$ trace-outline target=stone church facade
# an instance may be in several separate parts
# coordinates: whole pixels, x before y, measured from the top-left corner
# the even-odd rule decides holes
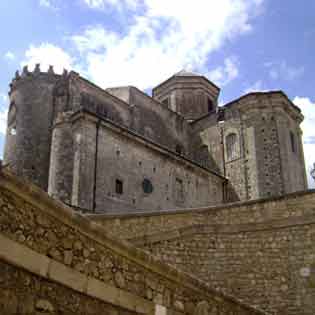
[[[223,106],[218,106],[219,88],[203,76],[185,71],[179,72],[153,89],[151,97],[132,86],[102,89],[74,72],[65,72],[61,75],[55,74],[52,67],[46,72],[41,72],[38,64],[31,73],[25,66],[21,75],[17,72],[10,86],[10,103],[4,161],[16,174],[32,181],[55,198],[75,207],[98,213],[128,212],[201,207],[235,201],[243,201],[281,195],[307,189],[300,124],[303,119],[301,112],[282,91],[249,93]]]

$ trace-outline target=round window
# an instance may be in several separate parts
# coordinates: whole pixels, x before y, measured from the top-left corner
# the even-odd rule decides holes
[[[142,183],[142,187],[144,192],[149,194],[153,192],[153,187],[152,182],[148,179],[144,179]]]

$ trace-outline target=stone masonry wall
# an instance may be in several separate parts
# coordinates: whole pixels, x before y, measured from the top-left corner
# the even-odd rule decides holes
[[[28,296],[32,303],[46,313],[53,308],[58,310],[65,308],[64,298],[68,296],[68,301],[76,300],[80,304],[83,298],[88,305],[90,301],[88,297],[81,297],[62,288],[56,293],[55,282],[65,284],[75,290],[108,301],[112,304],[125,306],[129,310],[149,315],[156,304],[175,314],[192,314],[199,307],[201,302],[207,305],[207,312],[220,315],[237,314],[263,314],[258,311],[242,304],[225,295],[217,293],[194,278],[157,261],[152,257],[126,243],[114,240],[104,229],[59,203],[51,199],[43,192],[31,184],[20,181],[15,177],[6,173],[1,173],[0,184],[0,260],[9,260],[13,265],[20,266],[45,278],[50,279],[50,283],[38,283],[36,279],[28,279],[29,284],[37,287],[33,293],[37,298],[46,299],[48,289],[50,293],[49,301],[42,301],[39,307],[38,302],[33,295]],[[12,277],[17,276],[20,271],[10,267],[5,264],[3,268],[8,268],[7,279],[0,281],[1,298],[5,294],[12,302],[21,293],[20,282],[16,284],[16,289],[12,289]],[[108,306],[101,304],[103,309]],[[60,296],[63,291],[66,296]],[[27,290],[24,295],[29,295]]]
[[[204,228],[200,227],[201,232],[197,230],[190,235],[167,240],[147,242],[143,247],[163,261],[182,270],[195,275],[199,278],[213,284],[215,288],[234,296],[238,296],[243,300],[275,314],[310,314],[314,314],[315,308],[314,304],[315,294],[315,257],[314,253],[315,247],[315,216],[312,222],[308,224],[294,225],[285,227],[271,228],[266,224],[261,226],[256,230],[249,230],[225,227],[221,233],[219,226]]]
[[[38,315],[43,314],[48,315],[55,314],[78,315],[94,315],[98,314],[121,315],[133,315],[137,313],[101,301],[61,285],[42,278],[31,273],[0,260],[0,313],[3,315]]]
[[[241,297],[244,301],[249,302],[275,314],[309,315],[315,313],[315,287],[314,283],[315,275],[315,192],[298,193],[283,197],[216,208],[188,210],[176,213],[154,214],[143,216],[118,216],[106,219],[94,217],[95,220],[107,228],[111,225],[114,232],[127,238],[136,245],[147,250],[163,261],[214,285],[218,289],[232,295]]]
[[[74,181],[72,204],[81,208],[92,209],[99,213],[103,212],[142,211],[159,210],[167,208],[199,207],[211,204],[220,204],[223,200],[223,178],[161,148],[151,145],[141,138],[129,133],[125,130],[112,125],[105,121],[100,121],[89,115],[79,115],[73,125],[76,131],[72,138],[76,139],[80,136],[80,143],[74,140],[77,154],[74,160]],[[116,186],[116,180],[122,182],[122,191],[117,193]],[[145,181],[151,185],[150,190],[145,190]]]
[[[303,119],[302,113],[289,101],[286,95],[281,92],[270,92],[268,93],[251,93],[223,106],[217,116],[218,123],[210,116],[205,117],[193,124],[193,133],[200,133],[203,142],[208,148],[217,165],[221,166],[222,174],[228,178],[230,184],[233,188],[235,197],[227,195],[225,199],[231,201],[238,200],[242,201],[277,196],[307,189],[304,158],[300,125]],[[235,146],[227,144],[227,138],[234,133],[235,138]],[[227,151],[233,152],[230,157]],[[234,149],[230,151],[228,147]],[[223,147],[225,152],[223,157]]]
[[[189,155],[188,139],[189,125],[184,118],[173,112],[134,87],[129,87],[103,90],[78,76],[72,80],[71,91],[72,108],[79,108],[78,102],[88,108],[93,105],[82,99],[81,94],[84,93],[90,97],[92,102],[98,104],[104,108],[107,118],[139,134],[144,136],[152,141],[169,149],[175,151],[176,145],[179,144],[185,149],[185,155]],[[128,97],[121,97],[117,91],[128,94]]]

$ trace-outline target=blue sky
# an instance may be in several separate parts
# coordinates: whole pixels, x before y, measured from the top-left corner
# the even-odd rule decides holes
[[[38,61],[42,64],[42,70],[46,70],[49,64],[54,65],[56,72],[61,72],[63,68],[74,69],[102,87],[125,85],[134,85],[146,91],[168,77],[184,68],[202,73],[221,87],[220,103],[225,103],[249,91],[282,89],[302,110],[305,116],[305,121],[302,125],[307,172],[315,160],[315,64],[314,60],[315,42],[315,4],[314,0],[294,1],[250,0],[69,0],[1,0],[0,5],[0,69],[0,151],[3,147],[6,119],[8,85],[16,70],[27,64],[31,70]]]

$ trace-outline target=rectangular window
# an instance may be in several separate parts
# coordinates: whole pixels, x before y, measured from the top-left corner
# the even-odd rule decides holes
[[[116,179],[116,194],[123,194],[123,181],[118,179]]]
[[[291,147],[293,153],[297,152],[296,151],[295,136],[293,132],[291,131],[290,133]]]
[[[182,203],[184,200],[184,192],[183,181],[181,179],[177,178],[176,179],[176,184],[175,182],[176,188],[175,186],[176,190],[176,202],[178,203]]]

